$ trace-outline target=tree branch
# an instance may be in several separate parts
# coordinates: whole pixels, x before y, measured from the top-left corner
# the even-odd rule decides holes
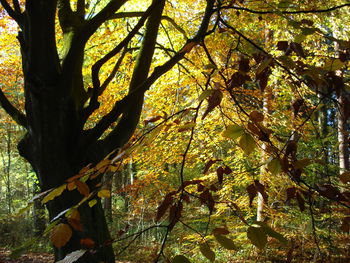
[[[130,41],[140,29],[144,24],[152,9],[154,5],[152,4],[147,10],[129,34],[112,50],[99,60],[92,66],[92,70],[91,75],[92,75],[93,91],[88,107],[85,108],[82,115],[82,122],[85,123],[88,118],[93,112],[95,110],[99,107],[98,101],[98,97],[101,93],[100,88],[99,72],[102,66],[109,60],[120,52]],[[106,128],[117,119],[117,116],[114,120],[107,118],[113,122],[108,124]]]
[[[87,39],[99,28],[102,23],[103,23],[116,13],[115,12],[127,2],[127,0],[111,0],[102,10],[87,22],[83,29],[86,40]]]
[[[21,10],[20,5],[18,0],[14,0],[12,1],[13,3],[14,9],[17,14],[21,14]]]
[[[144,56],[146,51],[148,52],[149,45],[140,51],[140,58],[145,59],[143,60],[139,59],[139,63],[149,63],[145,65],[137,65],[133,77],[133,79],[130,84],[129,94],[120,101],[116,103],[113,109],[115,116],[122,116],[116,127],[113,130],[106,138],[97,142],[96,145],[92,146],[95,156],[100,156],[97,158],[101,158],[116,148],[121,147],[129,140],[133,133],[139,120],[142,107],[144,94],[149,88],[159,77],[163,75],[179,62],[191,48],[202,41],[207,34],[207,30],[209,26],[215,0],[208,0],[204,16],[200,27],[195,36],[185,44],[181,50],[165,63],[161,66],[156,67],[151,75],[147,77],[148,72],[150,65],[152,56],[148,53],[146,59]],[[157,30],[153,32],[154,28],[150,33],[154,35],[152,41],[153,51],[155,46]],[[91,131],[98,130],[104,121],[101,120]],[[159,27],[160,20],[158,17],[157,22]],[[145,42],[146,36],[145,35],[143,46]],[[147,72],[144,71],[146,67]],[[153,13],[151,16],[156,14]]]
[[[10,17],[14,19],[21,28],[22,24],[22,17],[20,12],[15,11],[17,8],[15,4],[15,10],[11,7],[7,1],[8,0],[0,0],[0,2],[3,7],[6,11]]]
[[[79,17],[84,18],[85,14],[85,0],[77,0],[77,8],[76,12]]]
[[[10,115],[13,120],[19,125],[24,127],[27,128],[27,120],[25,115],[15,107],[11,104],[11,103],[7,98],[1,89],[0,90],[0,106],[4,109],[6,113]]]
[[[350,3],[345,3],[347,4],[344,4],[332,7],[331,8],[321,9],[302,10],[298,11],[268,11],[270,10],[263,11],[255,10],[243,7],[237,6],[221,6],[223,7],[219,8],[220,10],[225,9],[225,10],[230,9],[238,10],[242,11],[246,11],[250,13],[259,14],[276,14],[280,13],[285,14],[303,14],[322,13],[331,12],[345,7],[349,7],[350,5]]]

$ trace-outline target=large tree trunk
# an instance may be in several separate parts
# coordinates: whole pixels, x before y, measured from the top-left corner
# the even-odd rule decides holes
[[[103,23],[114,17],[116,13],[128,0],[97,1],[107,4],[91,18],[86,19],[84,0],[77,0],[76,10],[72,10],[70,0],[26,0],[23,12],[18,1],[13,1],[13,8],[4,0],[0,2],[11,17],[16,21],[20,28],[18,39],[20,43],[24,78],[25,114],[12,105],[0,88],[0,104],[17,123],[27,129],[27,133],[18,145],[19,152],[32,166],[38,177],[41,191],[55,189],[65,184],[84,167],[91,163],[95,165],[112,152],[123,147],[133,135],[140,118],[145,93],[156,80],[168,71],[182,59],[189,50],[187,44],[198,44],[206,35],[215,1],[208,0],[204,16],[197,33],[183,48],[161,66],[156,67],[149,76],[159,28],[166,0],[153,0],[151,4],[141,16],[135,26],[122,41],[98,60],[91,68],[92,87],[89,93],[85,89],[83,79],[84,50],[87,42]],[[93,239],[94,245],[89,244],[90,249],[77,262],[81,263],[114,262],[114,257],[106,222],[101,202],[96,196],[101,177],[86,181],[90,192],[94,191],[92,198],[97,198],[97,204],[91,207],[85,202],[80,201],[85,197],[76,190],[64,190],[62,194],[47,202],[50,220],[67,225],[74,233],[67,243],[55,247],[55,260],[63,259],[68,253],[87,247],[86,239]],[[110,73],[108,78],[101,85],[99,72],[103,65],[111,59],[119,57],[121,64],[123,57],[122,52],[143,26],[145,28],[137,58],[132,74],[127,95],[115,103],[111,111],[104,115],[93,128],[84,130],[84,126],[91,115],[100,105],[98,99],[115,75],[118,68]],[[69,222],[64,212],[73,207],[79,210],[81,228]],[[59,57],[56,45],[56,14],[63,33],[63,49]],[[102,137],[106,131],[107,135]]]

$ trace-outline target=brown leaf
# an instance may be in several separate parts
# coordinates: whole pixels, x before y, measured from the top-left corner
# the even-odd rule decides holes
[[[288,41],[279,41],[277,44],[277,48],[278,50],[286,52],[289,47],[289,45]]]
[[[146,120],[144,120],[144,125],[147,125],[148,123],[152,123],[157,121],[163,118],[164,117],[157,115],[159,116],[156,116]]]
[[[90,238],[83,238],[85,239],[81,239],[80,242],[80,243],[82,247],[90,249],[95,247],[95,242]]]
[[[287,197],[286,199],[286,203],[289,203],[291,199],[294,199],[296,194],[296,189],[295,187],[291,187],[287,189],[286,190]]]
[[[254,181],[254,182],[257,193],[258,191],[261,194],[265,202],[269,201],[268,200],[268,196],[265,191],[265,186],[262,184],[257,180]]]
[[[250,62],[249,59],[242,57],[241,58],[239,62],[239,71],[244,72],[249,72],[250,68],[249,63]]]
[[[218,181],[221,185],[223,181],[224,170],[223,167],[220,167],[216,170],[217,174]]]
[[[80,214],[78,210],[77,209],[73,209],[67,217],[67,220],[70,226],[74,229],[78,231],[82,231],[83,229],[80,220]]]
[[[202,203],[206,203],[208,208],[211,214],[213,212],[215,204],[215,202],[212,195],[208,189],[205,190],[205,191],[200,194],[201,202]]]
[[[85,197],[89,196],[90,192],[90,190],[87,184],[79,180],[76,180],[75,183],[76,187],[80,194],[84,195]]]
[[[65,246],[70,239],[72,235],[72,231],[69,225],[63,223],[59,223],[61,224],[56,225],[53,229],[50,236],[50,239],[53,245],[58,248]]]
[[[222,228],[217,228],[213,229],[212,234],[215,235],[226,235],[230,233],[229,230],[226,229],[226,228],[220,227]]]
[[[250,120],[255,123],[260,122],[262,122],[264,120],[264,116],[261,112],[257,111],[252,111],[249,115]]]
[[[170,208],[169,215],[169,226],[168,226],[170,230],[174,227],[176,223],[180,220],[183,208],[183,206],[181,202],[177,204],[175,204]]]
[[[230,167],[226,166],[224,168],[224,174],[228,175],[228,174],[232,173],[232,169]]]
[[[221,161],[221,159],[218,159],[214,160],[209,160],[206,164],[204,169],[203,174],[206,174],[212,165],[219,161]]]
[[[202,121],[207,115],[207,114],[211,112],[215,107],[219,106],[221,102],[223,97],[223,93],[218,89],[215,89],[212,93],[210,97],[208,99],[208,104],[207,108],[202,117]]]
[[[305,209],[305,201],[303,197],[301,196],[299,192],[297,192],[295,198],[296,196],[297,203],[298,201],[298,205],[299,207],[301,212],[303,212]]]
[[[293,110],[294,108],[294,116],[296,117],[299,112],[302,105],[304,104],[304,100],[302,99],[299,99],[295,100],[292,104]]]
[[[301,44],[294,42],[293,41],[290,45],[291,49],[299,56],[303,58],[305,58],[305,54],[301,45]]]
[[[255,184],[250,184],[252,185],[247,186],[246,190],[247,190],[249,197],[250,202],[249,203],[249,207],[252,207],[252,203],[257,194],[257,190]]]
[[[172,203],[174,199],[173,195],[177,192],[171,192],[167,194],[162,202],[158,207],[157,211],[156,220],[158,222],[160,220],[167,210]]]

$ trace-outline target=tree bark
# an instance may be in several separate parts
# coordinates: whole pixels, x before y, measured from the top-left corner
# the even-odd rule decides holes
[[[160,23],[166,0],[154,0],[135,27],[116,47],[95,64],[97,71],[92,75],[93,83],[93,95],[88,106],[84,106],[89,97],[84,85],[82,72],[85,46],[88,40],[103,23],[112,17],[128,0],[111,0],[96,14],[91,19],[85,20],[83,1],[79,1],[77,12],[72,10],[69,0],[25,0],[25,12],[19,8],[13,9],[6,0],[1,0],[1,4],[12,18],[18,23],[20,30],[18,37],[21,49],[24,80],[25,114],[13,106],[0,89],[0,104],[17,123],[27,129],[27,133],[18,144],[19,153],[30,163],[38,177],[41,191],[55,189],[65,184],[84,167],[91,163],[96,164],[117,148],[122,148],[133,135],[140,118],[145,92],[157,79],[168,71],[182,59],[188,51],[182,49],[162,65],[155,68],[149,76]],[[46,203],[50,220],[66,224],[70,222],[65,216],[65,212],[75,206],[80,214],[81,230],[70,224],[73,234],[66,245],[55,248],[55,260],[61,260],[69,253],[84,248],[81,240],[89,238],[96,244],[75,262],[84,263],[115,262],[109,234],[101,202],[96,196],[90,198],[97,198],[97,203],[91,207],[85,202],[81,202],[83,196],[76,190],[66,191]],[[99,108],[98,97],[106,87],[99,85],[98,70],[110,59],[117,55],[141,29],[147,19],[147,22],[137,60],[129,87],[129,94],[115,104],[112,110],[108,113],[91,129],[85,131],[84,126],[92,112]],[[199,43],[206,35],[215,1],[208,0],[202,23],[196,35],[188,42]],[[63,35],[64,49],[59,56],[56,44],[56,16],[57,12]],[[96,193],[101,177],[86,181],[89,191]],[[114,128],[102,139],[102,135],[113,124]]]

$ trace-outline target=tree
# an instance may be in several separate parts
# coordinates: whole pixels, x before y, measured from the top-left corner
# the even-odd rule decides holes
[[[18,36],[22,58],[25,105],[25,113],[13,105],[1,90],[0,95],[0,104],[13,119],[28,131],[18,146],[19,153],[31,164],[39,179],[41,190],[46,191],[63,185],[84,167],[91,163],[96,164],[116,149],[121,148],[131,137],[138,123],[144,100],[144,94],[156,80],[168,71],[206,36],[214,6],[214,0],[209,0],[203,9],[202,20],[196,33],[169,59],[157,67],[152,66],[159,28],[166,0],[152,1],[145,10],[136,10],[139,12],[121,12],[128,1],[109,1],[29,0],[22,2],[15,0],[11,6],[6,0],[1,0],[2,6],[19,27]],[[75,227],[59,220],[56,229],[66,236],[66,240],[55,243],[55,259],[60,260],[73,251],[79,250],[82,246],[81,240],[91,239],[95,243],[96,253],[81,257],[78,262],[115,262],[108,231],[100,201],[95,205],[91,207],[85,202],[77,208],[80,218],[80,225]],[[90,117],[100,106],[99,98],[118,71],[118,62],[101,84],[99,73],[105,64],[116,57],[123,59],[122,50],[127,51],[133,41],[137,41],[138,34],[142,34],[136,62],[133,68],[128,90],[126,95],[115,103],[111,110],[106,114],[91,129],[83,129]],[[113,43],[113,47],[99,58],[91,67],[92,88],[88,88],[83,76],[84,56],[85,50],[90,38],[106,23],[111,20],[121,21],[128,17],[135,17],[139,18],[130,31],[117,43]],[[62,194],[47,203],[50,219],[55,219],[61,213],[77,205],[82,198],[78,191],[64,191]],[[84,183],[76,179],[76,187],[88,196],[100,179]],[[62,33],[62,47],[60,51],[57,47],[56,12]],[[89,16],[86,12],[88,6],[92,7]]]

